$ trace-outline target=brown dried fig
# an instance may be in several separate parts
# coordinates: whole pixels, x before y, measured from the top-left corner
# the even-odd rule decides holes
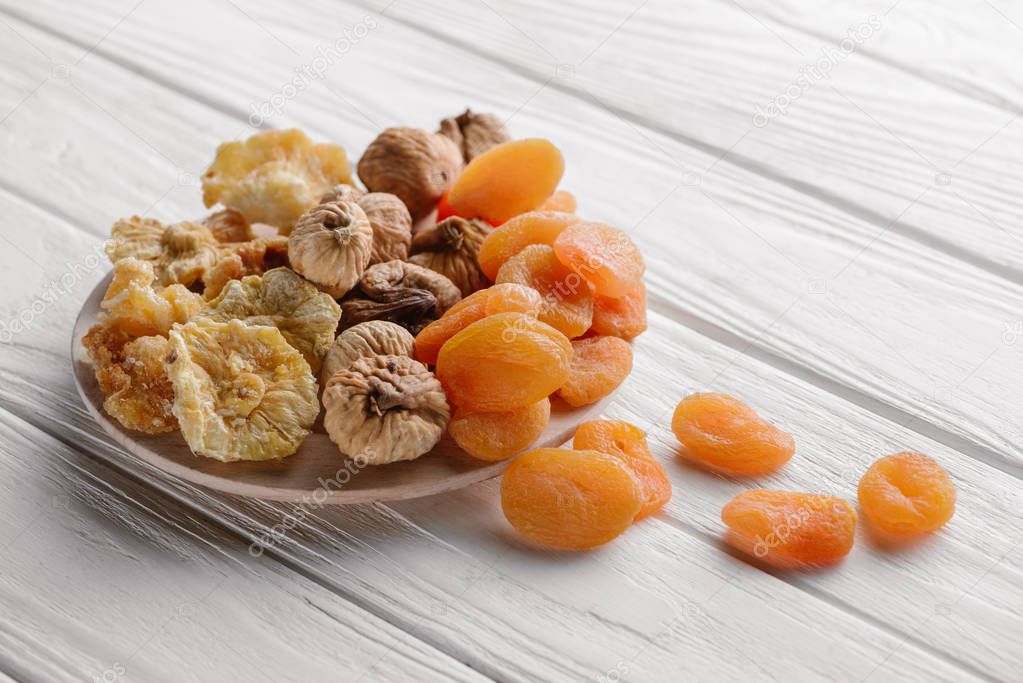
[[[494,114],[487,113],[479,114],[467,109],[463,114],[442,120],[438,132],[452,140],[462,152],[465,163],[469,162],[473,159],[494,146],[509,141],[511,138],[501,118]]]
[[[388,321],[401,326],[414,335],[436,318],[437,299],[430,291],[421,289],[397,288],[379,294],[376,299],[360,297],[347,298],[342,302],[341,329],[345,330],[360,323],[378,320]]]
[[[482,241],[493,229],[484,221],[452,216],[431,227],[419,231],[412,240],[410,262],[430,269],[442,274],[458,287],[463,297],[490,285],[489,281],[480,268],[477,258]]]
[[[369,264],[375,264],[397,259],[407,260],[412,233],[412,218],[405,204],[396,195],[380,192],[370,192],[356,201],[366,214],[373,230],[373,246]]]
[[[360,358],[381,355],[412,356],[414,345],[414,337],[404,328],[394,323],[383,320],[373,320],[354,325],[339,334],[324,357],[321,378],[323,386],[331,376],[341,370],[348,369],[354,361]]]
[[[418,129],[398,127],[385,130],[369,145],[358,163],[358,175],[370,192],[383,192],[396,195],[405,203],[413,219],[418,220],[434,209],[444,191],[448,189],[462,170],[463,164],[461,151],[448,137]]]
[[[323,396],[325,410],[324,427],[341,452],[353,458],[375,465],[415,459],[430,451],[443,436],[450,418],[450,409],[443,388],[426,366],[408,357],[393,355],[379,355],[356,360],[350,367],[335,374],[328,380]]]
[[[335,298],[343,296],[356,284],[368,265],[373,243],[373,231],[366,213],[354,202],[336,201],[319,205],[301,216],[288,239],[288,253],[292,268]]]
[[[447,277],[437,272],[416,264],[395,260],[373,265],[367,269],[359,283],[359,289],[371,299],[384,300],[391,290],[408,288],[426,290],[433,294],[437,303],[436,318],[441,315],[461,299],[460,291]]]

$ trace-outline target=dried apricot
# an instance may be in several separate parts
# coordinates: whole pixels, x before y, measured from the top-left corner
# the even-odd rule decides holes
[[[632,368],[632,350],[628,343],[616,337],[591,337],[572,341],[573,354],[568,379],[557,391],[557,395],[571,406],[576,407],[591,404],[609,395],[625,380]]]
[[[568,213],[549,211],[532,211],[515,217],[494,230],[486,237],[480,247],[477,258],[481,268],[490,280],[495,280],[501,266],[510,258],[531,244],[542,244],[551,245],[564,229],[580,220],[578,216]]]
[[[550,400],[546,398],[524,408],[500,412],[470,412],[461,408],[457,409],[448,426],[449,432],[459,446],[473,457],[488,461],[496,461],[508,458],[528,448],[540,435],[549,422],[550,414]]]
[[[543,302],[540,296],[534,289],[512,283],[506,283],[493,286],[476,292],[463,299],[450,308],[443,316],[427,325],[416,337],[416,357],[421,363],[436,364],[441,347],[452,337],[467,326],[489,315],[504,312],[514,312],[537,315]]]
[[[641,487],[635,476],[615,457],[592,450],[572,450],[547,448],[530,451],[513,461],[504,475],[501,488],[503,511],[508,521],[518,532],[535,543],[564,550],[586,550],[605,544],[625,531],[641,509],[643,498]]]
[[[627,340],[632,340],[647,329],[646,298],[646,291],[645,286],[641,281],[638,287],[621,297],[613,298],[598,295],[594,297],[593,321],[591,328],[591,332],[601,335],[611,335]]]
[[[678,404],[672,419],[672,429],[685,448],[683,455],[703,465],[729,473],[744,475],[762,474],[778,468],[788,461],[795,452],[795,443],[792,436],[765,420],[744,403],[728,395],[719,393],[695,393],[686,397]]]
[[[592,285],[598,295],[612,297],[623,296],[633,290],[640,284],[645,265],[638,248],[624,231],[597,222],[580,222],[566,228],[554,241],[553,248],[560,261],[570,267],[585,278]]]
[[[932,532],[940,528],[951,519],[955,511],[956,489],[945,469],[928,456],[913,452],[903,452],[882,458],[873,463],[859,483],[858,492],[859,503],[864,515],[872,525],[887,533],[904,536]]]
[[[555,329],[527,315],[516,313],[500,313],[474,322],[459,332],[442,346],[436,365],[436,373],[452,403],[473,411],[490,412],[513,410],[538,402],[563,384],[567,378],[573,350],[568,339]]]
[[[559,149],[546,139],[524,139],[500,144],[474,158],[465,168],[448,193],[447,201],[457,214],[468,218],[477,217],[503,222],[516,215],[536,209],[553,193],[564,171],[564,161]]]
[[[564,190],[560,190],[555,192],[544,201],[537,209],[539,211],[553,211],[573,213],[577,208],[577,204],[576,199],[572,193]]]
[[[538,319],[557,329],[570,338],[581,336],[592,325],[593,307],[593,296],[587,283],[581,276],[560,262],[551,247],[546,245],[529,245],[502,265],[495,281],[499,283],[512,282],[528,286],[538,291],[545,300]]]
[[[635,517],[637,521],[656,513],[670,500],[672,492],[671,484],[663,467],[651,454],[648,447],[645,432],[627,422],[607,420],[595,420],[582,423],[578,428],[573,439],[573,448],[579,450],[593,450],[614,456],[624,463],[637,478],[641,486],[644,500],[641,508]]]
[[[729,528],[728,540],[735,547],[774,566],[787,569],[809,569],[835,564],[847,555],[854,543],[857,517],[855,510],[843,499],[823,494],[798,493],[785,491],[759,489],[745,491],[734,497],[722,510],[722,519]]]

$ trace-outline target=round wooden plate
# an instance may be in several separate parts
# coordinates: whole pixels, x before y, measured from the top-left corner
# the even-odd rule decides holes
[[[225,463],[192,454],[178,431],[154,436],[125,429],[105,413],[102,407],[104,396],[95,379],[93,369],[81,345],[82,338],[97,321],[101,301],[111,279],[110,273],[97,285],[84,303],[74,326],[71,354],[76,385],[87,408],[107,433],[123,448],[163,471],[193,483],[231,494],[273,500],[311,504],[343,504],[408,499],[451,491],[498,476],[503,472],[509,460],[494,463],[475,460],[463,452],[449,437],[445,437],[431,452],[414,461],[362,467],[340,453],[319,424],[294,455],[278,461]],[[598,403],[578,409],[552,409],[550,422],[532,448],[560,446],[572,436],[578,424],[599,414],[610,400],[610,396]]]

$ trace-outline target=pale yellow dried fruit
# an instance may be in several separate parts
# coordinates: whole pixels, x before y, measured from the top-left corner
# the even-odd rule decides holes
[[[487,113],[475,113],[468,109],[458,117],[452,117],[442,120],[438,132],[452,140],[462,152],[465,163],[493,147],[508,141],[512,140],[502,120],[498,115]]]
[[[445,275],[460,291],[463,297],[488,286],[490,282],[479,266],[477,256],[484,239],[493,229],[484,221],[452,216],[431,227],[420,230],[412,240],[410,262],[420,265]]]
[[[96,380],[105,397],[103,405],[104,411],[126,428],[150,434],[157,434],[173,431],[179,425],[172,412],[173,389],[166,372],[165,361],[170,351],[168,339],[162,336],[145,336],[133,339],[124,332],[103,324],[97,324],[85,336],[82,343],[93,363]]]
[[[237,320],[256,326],[273,326],[279,329],[288,343],[301,352],[313,372],[318,372],[324,355],[332,343],[341,313],[338,303],[286,267],[266,271],[262,276],[249,276],[229,282],[219,296],[209,303],[209,308],[202,312],[199,317],[221,322]]]
[[[222,324],[205,318],[172,328],[170,339],[172,351],[169,372],[174,391],[173,412],[179,422],[182,434],[193,453],[225,462],[242,460],[257,461],[281,458],[293,454],[308,435],[319,412],[316,382],[306,361],[275,327],[245,324],[236,319]]]
[[[336,201],[318,205],[303,215],[289,237],[288,252],[292,268],[335,298],[341,297],[353,288],[363,274],[369,262],[373,244],[373,232],[368,218],[362,209],[354,202]]]
[[[217,241],[221,243],[230,243],[247,242],[255,238],[251,225],[241,213],[232,209],[225,209],[211,214],[201,221],[203,225],[209,229]]]
[[[220,245],[209,228],[199,223],[185,221],[169,225],[153,219],[134,216],[116,222],[111,231],[111,238],[105,245],[105,250],[112,263],[129,256],[148,262],[153,266],[157,280],[163,285],[178,284],[190,286],[203,278],[205,272],[215,264],[219,256]]]
[[[406,329],[394,323],[381,320],[374,320],[355,325],[339,334],[324,357],[321,375],[321,383],[325,386],[328,379],[337,372],[348,369],[359,358],[381,355],[412,356],[415,339]]]
[[[414,221],[423,218],[435,208],[441,196],[455,180],[463,167],[461,150],[446,136],[413,128],[397,127],[385,130],[367,148],[357,164],[359,177],[370,192],[382,192],[396,195],[404,202]]]
[[[248,275],[258,275],[278,267],[287,267],[289,263],[287,252],[287,237],[275,235],[264,237],[258,237],[246,242],[225,244],[220,257],[216,264],[206,272],[203,280],[204,284],[203,295],[208,301],[218,296],[229,281],[236,280]]]
[[[366,213],[373,231],[373,243],[370,260],[370,264],[386,262],[392,260],[405,260],[408,256],[410,243],[412,238],[412,217],[404,203],[396,195],[380,192],[372,192],[365,195],[357,200],[358,205]]]
[[[178,283],[156,290],[153,286],[155,274],[151,263],[130,257],[115,262],[112,280],[100,305],[102,312],[99,318],[103,324],[126,334],[131,338],[152,335],[165,335],[174,323],[184,322],[205,308],[205,300]]]
[[[320,196],[335,185],[350,182],[350,168],[344,151],[340,146],[329,144],[314,144],[304,132],[292,129],[266,131],[252,136],[246,140],[220,144],[213,162],[202,178],[205,205],[209,207],[218,203],[241,212],[250,223],[266,223],[275,226],[286,234],[304,212],[316,205]]]
[[[380,355],[358,359],[348,369],[337,372],[327,382],[323,396],[325,411],[324,427],[342,453],[375,465],[415,459],[430,451],[443,436],[450,418],[450,408],[440,383],[424,365],[406,356]]]

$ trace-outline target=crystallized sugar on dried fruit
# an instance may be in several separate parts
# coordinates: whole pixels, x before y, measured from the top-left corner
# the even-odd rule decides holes
[[[152,287],[155,277],[152,266],[147,262],[129,257],[115,262],[112,280],[100,305],[102,310],[100,317],[102,323],[109,328],[122,332],[130,338],[151,335],[165,335],[174,323],[184,322],[206,307],[202,297],[189,291],[181,285],[172,285],[158,289]]]
[[[173,328],[170,334],[173,361],[168,372],[174,388],[173,412],[179,422],[183,436],[194,453],[226,462],[240,460],[257,461],[282,458],[294,453],[308,434],[319,412],[316,383],[308,364],[297,350],[288,343],[276,327],[246,324],[238,320],[222,323],[201,319]]]
[[[111,239],[105,244],[105,250],[112,263],[130,256],[150,263],[160,284],[167,285],[175,283],[190,286],[202,280],[207,270],[213,267],[219,257],[221,246],[207,226],[186,221],[170,225],[164,224],[157,220],[135,216],[117,221],[111,231]]]
[[[105,397],[103,405],[104,411],[126,428],[150,434],[157,434],[173,431],[178,425],[172,411],[173,389],[165,368],[165,361],[169,354],[169,341],[163,336],[144,336],[133,340],[122,331],[100,324],[89,330],[82,342],[92,361],[97,382]]]
[[[350,168],[344,151],[340,146],[329,144],[315,144],[300,130],[271,130],[254,135],[246,140],[226,143],[219,147],[213,162],[202,178],[205,206],[210,207],[218,203],[238,211],[251,223],[265,223],[278,227],[285,235],[304,212],[316,205],[320,196],[335,185],[350,182]]]
[[[450,411],[443,389],[432,373],[422,364],[406,356],[379,355],[357,359],[348,369],[335,373],[327,382],[323,396],[325,410],[324,427],[342,453],[375,465],[415,459],[430,451],[442,437],[448,423]]]
[[[251,276],[229,282],[220,295],[209,303],[209,308],[199,316],[220,322],[238,319],[250,325],[269,325],[279,329],[288,343],[300,351],[314,372],[318,372],[324,355],[332,343],[341,313],[339,306],[330,296],[321,292],[287,268],[277,268],[259,276]]]

